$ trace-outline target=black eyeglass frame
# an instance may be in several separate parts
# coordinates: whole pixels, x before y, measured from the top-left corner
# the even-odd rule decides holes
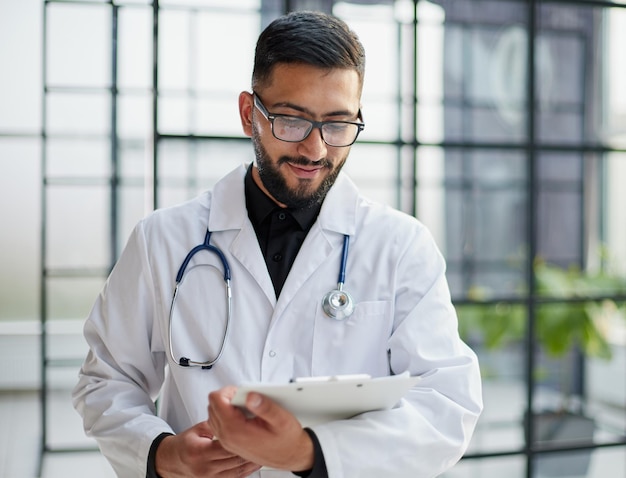
[[[278,140],[291,143],[295,143],[303,141],[309,136],[314,129],[319,129],[324,143],[332,147],[349,147],[355,143],[360,133],[365,127],[365,122],[339,121],[316,121],[305,118],[299,116],[283,114],[272,114],[266,109],[257,93],[253,91],[254,104],[265,118],[270,122],[273,136]],[[274,131],[274,120],[280,117],[291,118],[303,121],[310,124],[310,127],[302,139],[297,140],[286,140],[277,136]],[[323,126],[327,124],[350,124],[358,127],[354,139],[349,144],[341,145],[334,145],[325,140]],[[358,112],[358,118],[362,117],[360,108]]]

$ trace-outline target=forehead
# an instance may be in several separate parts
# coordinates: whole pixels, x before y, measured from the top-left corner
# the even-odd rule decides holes
[[[325,69],[305,64],[279,64],[274,67],[269,83],[260,89],[259,93],[263,93],[263,99],[269,98],[270,102],[285,102],[307,106],[324,103],[328,106],[334,104],[333,108],[340,108],[356,111],[360,105],[361,87],[358,74],[355,70],[340,68]]]

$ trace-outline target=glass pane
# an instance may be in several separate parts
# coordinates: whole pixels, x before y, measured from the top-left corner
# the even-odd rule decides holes
[[[237,104],[237,97],[240,91],[249,90],[255,43],[260,21],[257,14],[245,15],[238,13],[195,12],[192,16],[189,12],[161,10],[162,18],[159,35],[160,41],[159,87],[162,92],[159,98],[159,131],[178,134],[241,135]],[[229,44],[228,48],[213,48],[217,44],[223,43],[227,37]],[[234,37],[228,33],[236,29],[247,33]],[[233,55],[239,59],[236,63],[230,61]]]
[[[197,143],[193,141],[169,141],[160,141],[158,144],[158,177],[159,183],[168,181],[174,178],[183,180],[188,177],[191,177],[192,173],[188,168],[192,161],[193,153],[193,149],[196,147]]]
[[[70,134],[72,135],[89,134],[105,135],[110,133],[111,123],[110,96],[106,94],[82,94],[60,93],[49,93],[47,97],[48,101],[47,118],[48,133]]]
[[[2,1],[0,5],[0,46],[0,63],[2,70],[0,78],[0,131],[7,132],[24,132],[37,133],[41,126],[41,98],[42,86],[41,63],[42,10],[40,2],[16,2]]]
[[[190,106],[190,101],[188,97],[181,94],[173,95],[164,93],[159,95],[158,104],[158,129],[161,134],[180,134],[185,135],[190,134],[192,121]]]
[[[339,2],[333,8],[333,13],[343,19],[358,35],[367,53],[367,67],[363,92],[363,115],[367,126],[361,137],[370,140],[395,140],[399,134],[397,96],[395,92],[400,74],[398,41],[398,27],[394,17],[394,7],[390,5],[379,4],[373,5],[356,5],[346,2]],[[411,62],[407,62],[406,67],[408,71]]]
[[[179,186],[175,187],[164,185],[159,188],[158,193],[158,207],[166,207],[176,205],[193,197],[195,190],[191,191],[189,189]]]
[[[121,140],[119,144],[118,157],[119,161],[120,175],[125,184],[131,184],[144,187],[152,186],[144,183],[148,174],[147,171],[152,169],[152,156],[148,154],[148,148],[153,146],[147,144],[146,140],[129,140]]]
[[[522,449],[524,441],[523,418],[526,402],[523,375],[525,355],[523,348],[520,344],[510,345],[492,350],[471,342],[478,354],[483,378],[483,390],[484,410],[467,453],[483,453],[516,450]]]
[[[613,329],[608,338],[611,355],[610,359],[591,358],[585,362],[585,390],[588,409],[596,421],[594,440],[603,443],[615,441],[626,437],[626,390],[626,382],[623,376],[626,369],[626,322],[622,316],[612,322]]]
[[[626,476],[626,447],[622,445],[623,446],[609,448],[597,449],[592,452],[591,459],[586,478],[603,478],[613,476],[617,477]]]
[[[537,165],[539,177],[539,193],[537,199],[537,208],[538,222],[541,226],[538,231],[538,256],[544,260],[566,267],[572,265],[581,264],[581,257],[583,234],[583,157],[578,153],[541,153],[537,159]],[[591,192],[593,178],[589,173],[585,179],[588,184],[585,188]],[[587,200],[592,201],[589,195]]]
[[[251,162],[253,158],[252,145],[246,140],[240,141],[161,141],[159,145],[159,184],[167,188],[167,193],[162,189],[158,192],[165,195],[159,197],[159,206],[178,202],[189,199],[210,188],[224,175],[236,167],[246,162]]]
[[[626,275],[626,207],[626,190],[623,185],[626,178],[626,153],[611,153],[606,156],[606,171],[603,191],[605,203],[604,214],[602,220],[606,228],[604,241],[606,242],[611,266],[615,271]]]
[[[86,437],[84,431],[81,419],[72,406],[71,395],[71,387],[66,386],[70,377],[77,377],[78,367],[65,369],[50,368],[49,374],[51,385],[51,389],[47,395],[49,412],[47,416],[48,444],[52,449],[96,447],[95,440]],[[105,463],[102,470],[110,470],[110,465]],[[46,457],[46,473],[49,473],[48,462],[48,457]],[[97,476],[115,476],[104,474],[100,475],[100,468]],[[64,470],[67,474],[67,462]],[[93,466],[92,461],[89,466]]]
[[[47,207],[47,233],[48,267],[69,268],[108,267],[110,262],[109,253],[109,244],[110,192],[107,186],[63,187],[52,187],[48,188]]]
[[[243,136],[239,114],[238,105],[238,99],[239,91],[234,91],[229,93],[215,94],[194,100],[192,108],[197,109],[194,133],[198,134],[233,136]],[[251,88],[245,86],[241,89],[249,90]]]
[[[536,47],[536,76],[538,108],[537,125],[537,135],[540,141],[560,143],[577,143],[585,140],[585,126],[591,126],[594,119],[590,92],[594,90],[599,78],[595,76],[596,69],[584,67],[596,61],[592,53],[596,48],[595,42],[600,38],[597,14],[599,10],[575,6],[541,5],[538,12],[539,29]]]
[[[446,248],[446,238],[445,185],[445,153],[443,148],[429,147],[420,147],[417,151],[417,181],[419,185],[417,189],[417,216],[430,230],[437,241],[439,246],[445,254]],[[412,190],[414,184],[406,184],[406,188]]]
[[[526,206],[525,156],[522,152],[481,150],[473,151],[450,150],[445,152],[447,186],[445,207],[446,233],[446,256],[450,273],[461,274],[459,286],[470,289],[480,289],[488,298],[502,294],[519,294],[523,285],[524,273],[523,261],[526,253]]]
[[[120,8],[118,18],[118,87],[123,88],[151,88],[152,84],[152,9],[144,8]]]
[[[551,189],[540,193],[538,200],[539,206],[539,221],[543,226],[540,233],[539,255],[565,265],[579,263],[582,237],[581,196],[580,192],[572,191],[558,192]]]
[[[239,141],[199,141],[197,147],[197,154],[200,160],[197,166],[197,176],[202,179],[204,189],[212,188],[215,183],[225,175],[240,165],[246,163],[252,162],[253,154],[251,142],[246,139]]]
[[[117,244],[118,252],[122,251],[134,227],[148,212],[146,208],[146,195],[143,187],[131,186],[122,186],[118,191],[118,199],[121,206],[118,215],[118,242]]]
[[[163,6],[182,6],[191,7],[195,6],[202,7],[227,7],[231,8],[234,6],[232,0],[163,0],[159,3]],[[236,6],[238,8],[246,9],[253,8],[259,8],[260,4],[259,0],[238,0]]]
[[[526,478],[525,470],[526,468],[524,457],[518,456],[511,457],[499,457],[495,458],[463,460],[456,465],[453,469],[440,476],[443,478],[500,478],[504,477],[511,478]]]
[[[398,26],[394,16],[393,6],[389,5],[359,6],[348,7],[347,2],[342,10],[337,9],[336,14],[340,15],[356,33],[359,37],[367,53],[367,63],[366,80],[364,86],[364,93],[370,96],[386,98],[390,100],[394,98],[397,86],[399,68],[398,63]]]
[[[196,88],[202,91],[233,91],[250,90],[250,85],[253,62],[254,47],[259,31],[260,20],[257,13],[247,15],[240,12],[225,12],[213,11],[200,13],[194,16],[192,26],[195,31],[195,35],[192,52],[194,54],[191,67],[195,73],[193,80]],[[224,46],[216,49],[216,45]],[[232,62],[233,57],[238,60]],[[236,31],[238,35],[232,35]]]
[[[189,69],[191,40],[189,36],[191,21],[191,17],[188,12],[177,10],[171,10],[161,9],[159,16],[159,41],[158,60],[159,64],[158,75],[159,89],[164,90],[172,89],[183,90],[190,86]]]
[[[537,478],[564,477],[566,476],[574,478],[581,477],[588,477],[587,472],[591,458],[591,450],[574,451],[555,453],[547,453],[539,456],[534,460],[532,477]],[[565,431],[576,434],[580,433],[585,434],[589,429],[588,422],[571,420],[571,422],[554,423],[550,422],[545,426],[554,425]]]
[[[150,137],[152,128],[152,99],[151,95],[145,94],[120,94],[118,97],[118,121],[117,125],[119,138],[137,138],[146,141]]]
[[[398,151],[391,145],[371,145],[361,144],[357,142],[353,147],[344,169],[357,185],[362,194],[376,201],[393,206],[397,203],[397,193],[396,189],[398,182],[396,157]]]
[[[362,111],[365,128],[359,136],[360,139],[371,141],[392,141],[397,139],[399,135],[399,116],[397,104],[391,99],[385,100],[381,100],[376,96],[369,96],[364,91],[362,99],[363,107]]]
[[[105,177],[111,175],[110,143],[106,141],[66,140],[51,138],[47,142],[47,173],[48,177],[60,177],[64,178],[75,177]]]
[[[10,320],[33,319],[39,315],[39,285],[40,217],[41,213],[39,192],[40,184],[40,164],[41,152],[39,139],[7,138],[0,137],[0,209],[0,222],[2,229],[0,236],[0,260],[2,264],[0,275],[0,320]]]
[[[443,76],[444,108],[443,126],[446,139],[454,140],[501,141],[523,141],[526,127],[526,113],[524,109],[526,98],[527,46],[528,40],[525,25],[527,21],[526,6],[518,2],[494,1],[478,2],[481,8],[471,8],[472,3],[465,0],[436,0],[432,3],[441,4],[445,12],[443,47]]]
[[[104,277],[52,277],[47,280],[48,318],[52,321],[60,318],[66,322],[70,319],[74,319],[78,322],[82,322],[88,315],[105,281]],[[85,357],[86,349],[79,348],[77,351],[74,346],[68,345],[72,335],[77,333],[82,334],[82,327],[57,321],[56,329],[54,323],[49,324],[51,337],[57,336],[51,341],[48,353],[51,358]]]
[[[606,115],[600,137],[609,144],[624,147],[626,143],[626,89],[622,86],[626,84],[626,68],[621,60],[623,56],[623,47],[626,43],[626,9],[622,8],[605,9],[605,15],[603,24],[606,34],[606,44],[602,45],[605,70],[605,80],[606,87],[605,94],[606,100],[602,101],[606,108]]]
[[[111,46],[112,42],[111,15],[111,8],[106,5],[80,5],[58,4],[48,4],[48,16],[46,46],[48,54],[47,61],[47,78],[49,85],[58,86],[109,86],[111,82]]]

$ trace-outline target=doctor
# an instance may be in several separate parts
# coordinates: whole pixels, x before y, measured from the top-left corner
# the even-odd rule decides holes
[[[90,348],[73,394],[74,405],[83,418],[87,434],[96,438],[102,451],[120,477],[264,477],[299,476],[340,478],[370,477],[433,477],[452,467],[466,450],[482,407],[480,378],[475,354],[460,340],[446,280],[444,261],[427,229],[417,219],[363,198],[341,169],[364,124],[360,101],[364,75],[365,54],[357,37],[342,21],[324,14],[299,11],[277,19],[258,37],[251,91],[239,94],[239,110],[244,133],[251,137],[256,161],[237,168],[216,184],[213,190],[179,206],[156,211],[137,225],[85,324],[84,333]],[[303,429],[294,416],[260,394],[248,394],[247,405],[257,416],[251,420],[229,403],[238,383],[247,382],[287,383],[292,377],[364,373],[377,377],[405,372],[428,375],[393,408]],[[337,289],[331,310],[322,300],[331,289]]]

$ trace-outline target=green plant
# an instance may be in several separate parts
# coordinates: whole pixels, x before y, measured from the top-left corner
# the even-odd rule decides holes
[[[626,308],[606,296],[626,296],[626,277],[604,271],[587,272],[575,267],[564,269],[547,263],[536,259],[534,266],[536,285],[536,341],[549,356],[561,357],[573,348],[578,348],[587,356],[609,360],[612,355],[609,340],[610,328],[608,324],[615,316],[626,317]],[[486,349],[496,349],[524,339],[528,314],[527,304],[498,301],[489,301],[489,291],[479,287],[473,287],[467,296],[475,303],[457,306],[461,336],[465,338],[479,340]]]

